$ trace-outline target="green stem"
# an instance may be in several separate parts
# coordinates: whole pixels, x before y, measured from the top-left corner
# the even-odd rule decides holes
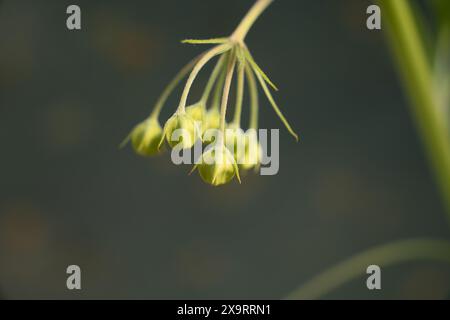
[[[226,114],[229,95],[234,71],[236,62],[236,57],[234,53],[233,53],[229,60],[229,62],[227,68],[227,72],[224,85],[221,106],[221,121],[220,128],[222,135],[222,142],[225,135]]]
[[[257,0],[256,2],[241,22],[230,38],[238,42],[243,42],[248,32],[257,19],[267,7],[271,4],[273,0]]]
[[[250,106],[251,110],[250,113],[249,128],[252,129],[257,129],[258,127],[258,111],[259,113],[258,107],[259,109],[258,102],[258,92],[256,80],[252,71],[250,67],[246,65],[245,69],[248,82],[248,85],[250,93]]]
[[[381,267],[387,267],[396,264],[413,260],[430,260],[450,263],[450,242],[442,240],[424,239],[410,239],[376,247],[365,252],[354,256],[347,260],[340,263],[334,267],[313,278],[302,286],[291,293],[286,299],[316,299],[322,297],[342,285],[366,273],[366,268],[371,265],[377,265]]]
[[[222,72],[216,84],[216,86],[214,92],[212,107],[212,109],[219,109],[221,96],[223,89],[224,84],[227,71],[227,68],[223,68]],[[228,65],[228,56],[226,59],[226,65]]]
[[[404,0],[380,0],[379,3],[382,9],[383,16],[387,24],[388,38],[393,49],[406,90],[409,95],[413,114],[434,171],[447,211],[450,223],[450,143],[444,120],[435,95],[430,64],[427,60],[423,42],[421,38],[408,1]]]
[[[207,103],[212,89],[222,69],[224,63],[225,57],[226,56],[222,55],[216,65],[210,77],[206,86],[203,94],[201,99],[200,101],[205,107]]]
[[[164,90],[158,99],[153,110],[150,115],[150,118],[158,119],[160,113],[165,103],[170,95],[176,87],[181,80],[186,76],[200,59],[201,55],[191,61],[179,71],[173,79]]]
[[[239,127],[240,127],[241,121],[242,107],[244,95],[245,75],[245,66],[244,62],[239,62],[239,66],[237,76],[236,102],[234,118],[233,123]]]
[[[193,83],[198,74],[207,62],[217,55],[221,54],[231,49],[231,45],[228,43],[219,45],[206,52],[200,59],[195,66],[192,71],[188,79],[181,97],[177,112],[184,113],[188,96]]]

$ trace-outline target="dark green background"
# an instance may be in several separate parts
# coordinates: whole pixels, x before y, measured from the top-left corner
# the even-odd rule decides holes
[[[275,176],[244,175],[242,186],[234,182],[218,190],[202,183],[198,175],[188,176],[190,168],[173,166],[168,153],[156,159],[139,158],[128,148],[119,151],[117,147],[133,125],[145,118],[159,94],[177,70],[206,47],[179,44],[183,38],[204,38],[229,35],[254,1],[248,0],[80,1],[6,0],[0,2],[0,182],[0,295],[4,298],[258,298],[280,299],[322,270],[366,248],[399,239],[421,236],[449,237],[445,215],[382,33],[365,29],[367,1],[311,1],[278,0],[260,17],[246,40],[259,64],[281,88],[275,97],[302,139],[298,144],[288,135],[265,99],[261,99],[261,127],[281,129],[280,172]],[[432,263],[411,263],[382,270],[382,291],[368,292],[364,277],[350,283],[324,298],[448,298],[450,293],[450,272],[445,266]],[[82,270],[82,291],[70,292],[65,287],[67,265],[78,264]],[[66,8],[70,4],[78,4],[82,11],[82,31],[67,31]],[[162,123],[175,110],[179,90],[163,111]],[[203,72],[191,96],[198,97],[208,74]]]

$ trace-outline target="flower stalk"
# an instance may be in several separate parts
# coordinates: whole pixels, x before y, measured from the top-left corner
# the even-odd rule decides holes
[[[234,41],[240,43],[244,42],[246,36],[250,29],[258,18],[273,1],[274,0],[258,0],[243,19],[230,38]]]
[[[224,64],[226,56],[222,55],[219,59],[212,73],[204,90],[204,92],[200,101],[202,105],[206,105],[208,101],[211,92],[214,85],[215,84]]]
[[[450,140],[443,111],[438,102],[437,93],[433,84],[432,69],[431,64],[426,57],[425,46],[421,37],[410,6],[406,0],[398,0],[392,1],[380,0],[379,3],[388,26],[388,38],[394,53],[403,83],[411,101],[411,107],[418,129],[434,171],[435,178],[438,183],[448,216],[448,220],[450,223]]]
[[[185,109],[188,96],[193,83],[198,74],[205,65],[208,62],[214,57],[227,51],[231,49],[231,45],[227,43],[220,45],[213,48],[203,55],[197,63],[193,69],[188,79],[181,97],[179,106],[178,107],[177,112],[181,113],[185,113]]]
[[[182,79],[186,77],[188,73],[192,70],[199,60],[200,60],[201,56],[200,56],[192,60],[179,71],[174,78],[168,85],[164,90],[157,101],[153,110],[150,115],[150,118],[158,119],[161,111],[165,103],[170,95]]]
[[[224,137],[226,125],[226,114],[229,95],[231,87],[231,84],[235,67],[236,63],[236,58],[234,54],[230,59],[227,68],[227,72],[226,74],[224,86],[220,111],[221,109],[221,115],[220,130],[222,134],[222,138]]]
[[[236,99],[235,112],[233,122],[236,126],[240,127],[241,121],[242,108],[244,96],[245,74],[245,65],[243,62],[239,62],[238,70],[237,75],[237,80]]]
[[[251,110],[250,113],[249,128],[251,129],[255,129],[255,131],[258,127],[258,91],[257,87],[256,80],[253,73],[250,68],[246,65],[245,70],[245,71],[247,78],[248,85],[250,93],[250,106]]]

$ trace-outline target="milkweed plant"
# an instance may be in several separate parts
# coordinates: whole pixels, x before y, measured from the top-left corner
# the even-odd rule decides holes
[[[258,96],[258,83],[276,113],[292,136],[298,141],[298,137],[279,108],[272,95],[270,88],[277,91],[278,89],[256,62],[245,42],[246,35],[257,19],[273,0],[257,0],[232,34],[228,37],[207,39],[186,39],[183,44],[215,45],[194,59],[178,72],[162,93],[149,117],[134,127],[122,145],[130,141],[135,152],[139,155],[147,157],[159,154],[166,142],[170,148],[191,149],[199,140],[206,148],[192,170],[198,170],[200,176],[206,183],[216,186],[227,184],[235,177],[241,182],[239,171],[258,168],[262,154],[262,148],[257,136],[259,103]],[[214,59],[217,60],[199,101],[191,105],[187,104],[189,94],[201,70]],[[188,77],[177,108],[174,113],[162,127],[159,121],[160,113],[171,93],[186,76]],[[250,117],[247,132],[241,127],[241,116],[246,87],[249,91]],[[236,99],[234,109],[234,116],[231,122],[226,121],[230,93],[234,75],[236,79]]]

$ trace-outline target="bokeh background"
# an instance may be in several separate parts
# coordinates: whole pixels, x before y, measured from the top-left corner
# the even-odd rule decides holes
[[[181,39],[229,35],[254,1],[250,0],[55,1],[0,0],[0,132],[2,140],[0,163],[0,297],[10,299],[85,299],[171,299],[230,298],[281,299],[317,273],[366,248],[399,239],[426,236],[445,238],[450,236],[443,207],[424,154],[382,32],[365,29],[367,0],[275,1],[254,26],[246,40],[256,59],[282,90],[274,96],[302,138],[298,145],[285,131],[267,102],[261,103],[260,124],[266,128],[281,128],[280,171],[276,176],[243,175],[243,185],[235,183],[216,189],[204,184],[197,175],[187,176],[190,168],[173,166],[168,153],[153,159],[138,158],[129,147],[121,151],[117,147],[132,127],[147,116],[159,94],[177,70],[205,48],[180,44]],[[382,270],[382,291],[368,291],[362,276],[323,298],[397,299],[402,298],[450,298],[450,270],[442,264],[413,262]],[[66,27],[66,7],[77,3],[82,9],[82,31],[69,31]],[[82,268],[82,291],[66,290],[66,267],[74,263]],[[174,111],[180,91],[176,92],[162,113],[162,123]],[[204,71],[190,97],[199,96],[208,76]]]

